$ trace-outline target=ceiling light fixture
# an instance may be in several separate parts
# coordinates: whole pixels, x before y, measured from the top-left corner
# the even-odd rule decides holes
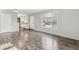
[[[19,10],[17,9],[13,9],[13,12],[18,13],[19,13]]]

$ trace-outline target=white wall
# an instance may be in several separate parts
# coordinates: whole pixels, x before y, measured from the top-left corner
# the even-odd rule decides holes
[[[30,28],[33,29],[34,29],[34,17],[32,16],[30,16],[29,20],[30,18]]]
[[[19,24],[17,22],[17,15],[13,13],[9,12],[1,11],[0,9],[0,33],[7,32],[12,32],[20,30],[19,29],[18,25],[19,27]]]
[[[2,32],[6,32],[11,31],[11,15],[7,14],[0,14],[1,18],[0,16],[0,21],[1,27],[0,25],[1,31]]]
[[[65,10],[50,10],[43,12],[37,13],[30,16],[34,17],[33,21],[34,19],[34,23],[30,23],[32,24],[35,26],[31,26],[32,29],[45,32],[57,35],[70,38],[79,40],[79,10],[72,10],[74,9],[70,10],[66,9],[68,10],[63,9]],[[56,12],[58,18],[57,19],[57,29],[49,28],[42,28],[41,25],[41,21],[40,16],[44,14],[45,13],[50,13],[48,12],[53,13],[51,12]],[[31,22],[31,21],[30,20],[30,22]]]
[[[79,41],[79,11],[78,13],[68,12],[63,12],[60,14],[61,18],[61,32],[63,33],[60,33],[64,35],[62,36],[66,36],[71,38],[78,39]]]
[[[17,21],[17,15],[15,14],[11,14],[11,30],[12,32],[19,31],[19,23]]]

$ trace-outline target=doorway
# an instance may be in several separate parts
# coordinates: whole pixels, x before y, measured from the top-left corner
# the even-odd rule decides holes
[[[17,20],[19,23],[19,31],[24,31],[31,28],[30,27],[29,17],[25,15],[20,15],[17,19]]]

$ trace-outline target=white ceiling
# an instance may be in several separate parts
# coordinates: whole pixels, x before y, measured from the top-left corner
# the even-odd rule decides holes
[[[3,12],[1,11],[9,13],[10,12],[14,12],[14,10],[17,10],[19,12],[17,13],[28,14],[26,15],[33,14],[39,12],[46,10],[46,9],[0,9],[0,12]]]
[[[20,9],[19,12],[21,13],[32,14],[38,12],[44,11],[46,9]]]
[[[47,9],[18,9],[19,13],[23,13],[28,15],[29,14],[33,14],[39,12],[46,10]]]

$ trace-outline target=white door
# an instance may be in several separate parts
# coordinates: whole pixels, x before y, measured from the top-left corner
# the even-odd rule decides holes
[[[6,32],[10,32],[11,30],[11,15],[9,14],[1,14],[0,17],[0,29],[1,33]]]

